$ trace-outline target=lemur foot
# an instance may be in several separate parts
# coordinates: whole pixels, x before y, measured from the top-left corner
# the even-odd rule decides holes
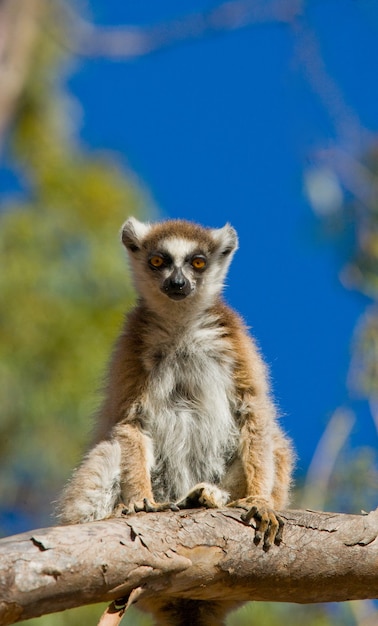
[[[143,502],[134,502],[134,508],[135,512],[145,511],[146,512],[160,512],[169,510],[174,511],[179,511],[179,507],[173,502],[168,502],[158,503],[151,501],[147,498],[143,498]]]
[[[145,512],[160,512],[169,510],[174,511],[179,511],[179,507],[173,502],[169,502],[157,503],[148,499],[149,498],[145,498],[141,501],[133,502],[126,508],[124,508],[124,514],[129,514],[131,513],[144,511]]]
[[[257,546],[263,539],[263,548],[266,552],[273,544],[278,545],[281,543],[282,539],[284,523],[282,519],[265,501],[252,497],[246,498],[232,502],[227,506],[241,508],[247,511],[241,514],[242,521],[249,525],[254,526],[255,530],[255,535],[254,542]]]
[[[226,505],[230,495],[216,486],[208,483],[199,483],[191,489],[191,490],[183,499],[176,503],[179,509],[186,509],[202,507],[209,508],[220,508]]]

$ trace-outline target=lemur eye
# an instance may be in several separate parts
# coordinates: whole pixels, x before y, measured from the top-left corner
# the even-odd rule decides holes
[[[206,266],[206,260],[204,257],[200,256],[196,256],[191,260],[191,264],[193,268],[197,270],[201,270],[205,268]]]
[[[155,268],[159,268],[160,267],[164,264],[164,260],[161,256],[157,255],[153,255],[149,260],[150,265]]]

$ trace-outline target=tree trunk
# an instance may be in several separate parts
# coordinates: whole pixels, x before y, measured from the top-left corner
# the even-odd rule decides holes
[[[212,600],[225,598],[242,602],[252,600],[309,603],[378,598],[378,509],[368,514],[354,515],[308,511],[287,511],[282,514],[285,524],[283,540],[280,546],[274,546],[267,552],[254,543],[254,530],[241,522],[239,509],[197,510],[188,512],[140,513],[126,518],[36,530],[0,540],[0,624],[4,625],[77,606],[127,597],[138,587],[140,599],[158,595]]]

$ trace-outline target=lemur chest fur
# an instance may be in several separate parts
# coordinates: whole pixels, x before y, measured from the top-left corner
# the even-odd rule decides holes
[[[162,337],[160,341],[155,340],[145,359],[145,366],[149,372],[144,406],[145,412],[145,429],[152,442],[154,463],[151,472],[153,490],[156,500],[182,498],[194,483],[205,481],[219,484],[236,449],[238,437],[237,427],[234,418],[235,397],[232,374],[233,362],[227,354],[227,340],[221,337],[220,328],[199,324],[190,330],[176,333],[174,337]]]

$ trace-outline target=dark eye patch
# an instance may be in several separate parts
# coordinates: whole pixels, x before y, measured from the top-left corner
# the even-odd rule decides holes
[[[172,259],[169,254],[158,252],[154,252],[149,255],[148,262],[150,267],[155,270],[156,269],[162,269],[162,268],[170,266],[172,263]]]

